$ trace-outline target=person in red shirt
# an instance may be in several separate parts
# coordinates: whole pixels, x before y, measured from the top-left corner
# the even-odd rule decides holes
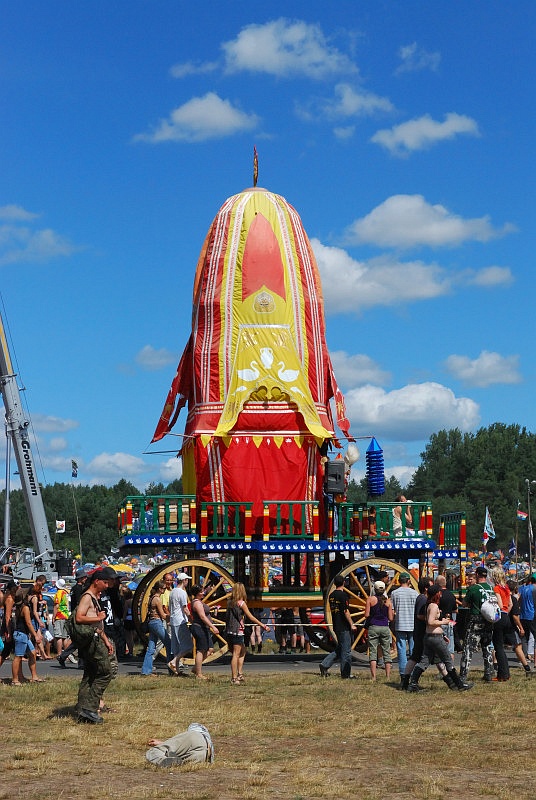
[[[504,571],[500,565],[491,570],[491,578],[494,584],[494,589],[501,612],[501,619],[496,622],[493,627],[493,641],[497,662],[497,680],[502,682],[510,680],[510,673],[508,661],[504,646],[505,635],[508,635],[511,629],[511,624],[509,613],[512,607],[512,600],[510,590],[506,583],[506,577]]]

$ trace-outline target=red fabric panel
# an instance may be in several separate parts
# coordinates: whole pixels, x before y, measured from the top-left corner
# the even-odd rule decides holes
[[[253,502],[253,516],[254,528],[259,532],[262,528],[263,500],[294,500],[298,501],[322,499],[322,477],[320,463],[320,453],[313,440],[306,441],[301,448],[292,440],[284,441],[279,448],[271,437],[265,437],[258,447],[252,440],[233,438],[227,449],[221,439],[214,440],[205,448],[198,437],[195,443],[195,460],[198,502]]]
[[[250,226],[245,246],[242,264],[242,299],[245,299],[255,292],[259,291],[264,285],[285,299],[284,268],[281,258],[280,247],[271,226],[268,221],[262,214],[258,213]]]

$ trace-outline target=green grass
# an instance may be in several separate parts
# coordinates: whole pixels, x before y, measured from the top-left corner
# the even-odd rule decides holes
[[[0,800],[22,797],[49,800],[81,797],[85,800],[126,797],[130,800],[151,800],[179,792],[191,800],[250,800],[262,798],[308,799],[331,797],[365,800],[409,797],[424,800],[447,797],[512,799],[529,795],[534,787],[533,754],[536,685],[515,670],[509,684],[485,684],[479,681],[470,692],[452,692],[429,671],[420,682],[429,690],[415,695],[399,691],[396,681],[371,683],[364,671],[356,681],[343,683],[336,675],[321,681],[313,664],[309,673],[248,674],[245,686],[231,686],[228,674],[218,674],[202,685],[191,678],[124,676],[111,683],[105,701],[116,709],[101,726],[78,725],[73,716],[78,682],[72,678],[52,678],[44,684],[15,688],[0,684],[4,741],[0,756],[3,779]],[[205,724],[213,735],[217,758],[213,766],[194,765],[162,770],[144,761],[148,738],[168,738],[195,721]]]

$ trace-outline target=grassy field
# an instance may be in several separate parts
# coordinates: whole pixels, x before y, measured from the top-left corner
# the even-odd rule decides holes
[[[372,684],[364,672],[357,680],[342,682],[336,674],[323,681],[314,665],[308,673],[248,673],[246,685],[231,686],[228,674],[219,674],[202,683],[189,678],[127,676],[112,682],[105,699],[115,709],[101,726],[78,725],[73,715],[78,682],[71,677],[51,677],[46,683],[16,688],[0,684],[3,731],[0,800],[78,798],[85,800],[126,797],[135,800],[182,796],[192,800],[256,800],[261,797],[312,800],[329,797],[368,800],[383,800],[387,798],[499,798],[507,800],[529,797],[536,787],[534,739],[536,681],[527,680],[517,669],[507,684],[483,684],[478,670],[472,672],[476,687],[468,692],[452,692],[429,670],[420,682],[428,690],[414,695],[399,691],[397,678]],[[204,723],[212,734],[216,752],[215,764],[163,769],[148,764],[144,757],[148,738],[166,738],[184,729],[193,721]]]

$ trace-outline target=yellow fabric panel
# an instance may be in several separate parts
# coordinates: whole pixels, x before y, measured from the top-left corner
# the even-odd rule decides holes
[[[183,447],[182,452],[182,474],[183,490],[185,494],[196,495],[196,473],[194,457],[194,446],[192,442]]]
[[[224,259],[220,305],[222,325],[220,344],[220,363],[224,365],[220,378],[220,398],[225,398],[233,362],[236,358],[240,327],[246,325],[271,324],[286,325],[291,332],[293,341],[301,342],[300,360],[306,376],[308,371],[308,353],[305,326],[304,300],[299,263],[293,233],[286,206],[277,196],[263,191],[249,191],[237,196],[232,209]],[[285,298],[281,297],[270,285],[270,270],[267,270],[267,285],[262,285],[248,297],[242,298],[242,264],[251,225],[260,213],[266,219],[279,246],[285,287]]]
[[[295,403],[308,429],[315,438],[320,439],[329,438],[332,434],[323,427],[317,412],[309,387],[307,379],[296,351],[288,327],[275,326],[244,326],[240,328],[236,355],[231,375],[229,388],[222,414],[214,435],[223,436],[232,430],[245,403],[253,391],[257,394],[265,392],[267,400]]]

